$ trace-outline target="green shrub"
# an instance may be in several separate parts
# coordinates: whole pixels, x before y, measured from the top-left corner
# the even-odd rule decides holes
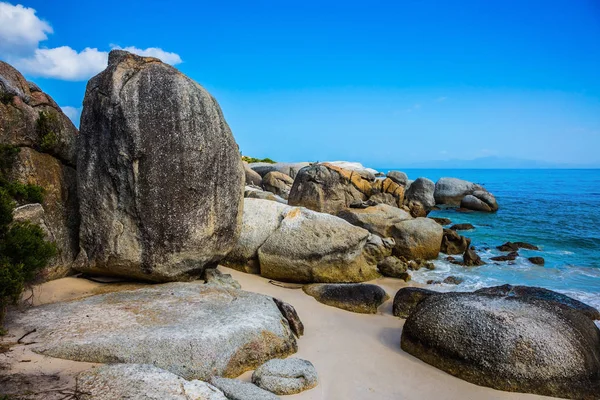
[[[47,111],[40,111],[36,124],[36,128],[40,137],[40,146],[43,151],[47,151],[53,149],[58,142],[58,132],[60,132],[60,122],[58,116],[55,112]]]
[[[252,157],[244,156],[242,156],[242,160],[247,162],[250,163],[255,163],[260,162],[273,164],[277,162],[269,158],[260,159]]]
[[[0,174],[4,174],[13,166],[17,156],[21,149],[17,146],[10,145],[0,144]]]

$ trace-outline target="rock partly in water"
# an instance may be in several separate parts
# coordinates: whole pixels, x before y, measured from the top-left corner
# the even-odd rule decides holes
[[[443,226],[446,226],[452,224],[452,222],[451,220],[447,218],[433,217],[428,217],[433,220],[437,223]]]
[[[533,264],[537,265],[541,265],[541,266],[545,265],[545,260],[543,257],[539,257],[539,256],[537,257],[529,257],[528,260]]]
[[[475,384],[502,390],[578,399],[597,399],[600,388],[600,332],[593,322],[580,312],[556,306],[548,302],[539,300],[460,293],[449,293],[432,296],[422,301],[406,320],[402,331],[401,346],[403,350],[444,371]]]
[[[377,308],[386,301],[389,297],[385,291],[381,287],[371,284],[312,284],[303,287],[304,292],[313,297],[318,301],[324,304],[349,311],[358,313],[373,314],[377,313]]]
[[[519,253],[515,251],[513,252],[512,252],[507,255],[503,255],[499,256],[491,257],[490,260],[495,261],[502,261],[500,262],[509,261],[514,261],[519,255]]]
[[[588,305],[570,297],[544,288],[525,286],[515,286],[507,284],[505,285],[485,288],[475,291],[475,293],[506,297],[513,297],[525,299],[537,299],[547,301],[574,309],[583,313],[593,320],[600,320],[600,312],[596,309]]]
[[[467,249],[466,249],[463,255],[463,261],[462,265],[471,267],[474,266],[478,266],[485,265],[485,263],[481,258],[475,251],[473,248],[469,248]]]
[[[293,208],[286,212],[278,227],[258,249],[258,253],[261,275],[266,278],[289,282],[307,283],[320,282],[361,282],[379,277],[376,265],[379,260],[374,260],[367,245],[372,236],[367,230],[354,226],[338,217],[301,208]]]
[[[207,286],[200,282],[156,285],[141,289],[104,294],[64,303],[56,303],[32,308],[22,313],[9,314],[8,327],[16,332],[34,332],[26,337],[31,349],[47,356],[79,361],[102,363],[127,363],[152,364],[185,378],[205,380],[214,375],[234,377],[254,368],[272,358],[287,356],[297,351],[296,340],[288,324],[271,297],[239,290]]]
[[[217,388],[205,382],[197,380],[188,381],[172,373],[159,368],[153,365],[143,364],[114,364],[102,366],[85,371],[78,375],[76,383],[76,394],[78,400],[113,400],[117,399],[146,400],[227,400],[224,394]]]
[[[354,208],[348,208],[339,212],[337,216],[347,221],[353,225],[366,229],[370,232],[382,237],[391,237],[393,225],[400,222],[413,219],[411,215],[404,210],[384,204],[378,204],[378,205],[362,209]]]
[[[445,254],[451,255],[455,255],[462,254],[469,248],[471,241],[470,239],[460,235],[454,230],[450,229],[444,229],[443,234],[442,242],[440,251]]]
[[[318,383],[317,371],[311,362],[297,358],[289,358],[287,359],[274,359],[267,362],[256,369],[252,376],[252,382],[263,389],[267,390],[278,395],[290,395],[299,393],[306,390],[314,388]]]
[[[273,298],[273,300],[284,317],[288,322],[293,332],[298,338],[304,335],[304,326],[298,314],[294,307],[290,304],[276,298]]]
[[[421,288],[413,287],[400,288],[396,294],[393,301],[393,315],[402,318],[407,318],[416,308],[419,303],[430,296],[439,294],[439,292]]]
[[[476,228],[471,224],[469,223],[463,223],[461,224],[456,224],[450,227],[451,230],[459,231],[460,230],[472,230]]]
[[[142,57],[120,50],[114,50],[109,53],[107,69],[91,79],[87,85],[82,115],[77,169],[81,220],[80,234],[81,256],[77,267],[81,272],[128,277],[160,282],[198,278],[207,266],[213,266],[228,254],[235,245],[241,226],[244,179],[244,172],[237,145],[215,99],[199,85],[172,67],[155,58]]]
[[[415,219],[402,221],[392,226],[390,234],[395,241],[394,255],[402,256],[408,259],[423,259],[425,260],[437,258],[440,251],[444,229],[433,220],[428,218],[417,218]]]
[[[519,250],[520,249],[534,250],[539,251],[539,247],[536,246],[525,242],[507,242],[502,245],[498,246],[497,245],[497,249],[504,252],[514,252]]]
[[[477,190],[463,198],[460,204],[460,208],[474,211],[491,212],[497,211],[499,207],[495,198],[492,194],[484,190]]]
[[[477,190],[482,190],[482,187],[471,182],[455,178],[443,177],[436,182],[434,196],[436,204],[451,205],[459,206],[462,200],[465,196],[473,194]]]
[[[283,198],[283,199],[287,199],[294,180],[289,176],[277,171],[271,171],[265,175],[262,179],[262,185],[265,190],[275,194]]]
[[[262,389],[252,383],[239,380],[220,377],[215,376],[211,378],[210,383],[224,393],[229,400],[277,400],[280,398],[268,391]]]

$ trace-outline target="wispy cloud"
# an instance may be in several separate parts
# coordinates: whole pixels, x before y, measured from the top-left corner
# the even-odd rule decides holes
[[[94,48],[88,48],[78,51],[68,46],[64,46],[53,48],[40,48],[40,42],[48,39],[48,34],[53,33],[53,29],[48,22],[42,20],[36,14],[36,10],[22,5],[15,5],[5,2],[0,2],[0,55],[22,72],[33,76],[72,81],[86,80],[106,68],[108,57],[108,52]],[[145,49],[141,49],[134,46],[128,46],[123,49],[139,55],[156,57],[167,63],[174,65],[181,63],[181,57],[177,54],[152,47]],[[112,44],[112,48],[121,48]]]
[[[449,98],[445,96],[441,96],[443,97],[439,97],[434,101],[437,102],[443,102],[447,100]]]
[[[78,127],[79,126],[81,111],[82,113],[82,107],[64,106],[60,107],[66,116]]]

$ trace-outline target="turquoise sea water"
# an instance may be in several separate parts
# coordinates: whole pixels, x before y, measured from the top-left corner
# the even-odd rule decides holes
[[[488,264],[481,267],[470,268],[453,265],[443,260],[442,255],[436,262],[436,271],[425,270],[414,272],[412,280],[424,283],[430,279],[441,280],[450,275],[462,277],[466,281],[458,286],[446,285],[435,285],[430,288],[438,290],[471,290],[504,283],[539,286],[565,293],[600,309],[600,170],[476,170],[396,169],[405,171],[411,179],[423,176],[435,181],[444,176],[460,178],[481,184],[496,196],[501,209],[495,214],[475,213],[463,213],[452,210],[433,211],[430,216],[450,218],[453,223],[472,223],[476,230],[459,232],[465,236],[470,237],[479,254]],[[492,262],[488,258],[501,254],[495,247],[507,241],[525,241],[539,246],[541,251],[519,250],[521,256],[513,264]],[[537,266],[530,263],[526,257],[541,256],[546,260],[545,266]],[[389,169],[379,169],[385,172]]]

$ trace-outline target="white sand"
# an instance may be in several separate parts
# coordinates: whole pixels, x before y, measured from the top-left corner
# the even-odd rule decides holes
[[[377,315],[357,314],[324,305],[307,295],[300,289],[288,289],[270,284],[268,280],[259,276],[246,274],[224,267],[218,267],[222,272],[232,274],[245,290],[266,294],[284,300],[295,307],[305,327],[305,335],[298,340],[299,351],[295,356],[309,360],[314,364],[319,374],[319,385],[313,389],[294,396],[282,396],[291,399],[316,400],[345,400],[454,399],[460,400],[481,399],[543,399],[548,397],[498,391],[474,385],[451,376],[424,363],[401,350],[400,343],[403,321],[391,314],[393,294],[405,284],[401,281],[387,278],[374,281],[387,291],[391,299],[383,305]],[[74,377],[78,372],[90,368],[94,364],[55,359],[35,354],[22,345],[16,345],[8,353],[0,354],[0,363],[8,365],[9,373],[40,374],[57,374],[60,379],[60,387],[73,387]],[[41,285],[36,288],[33,300],[36,305],[84,297],[109,291],[130,289],[141,285],[133,284],[102,284],[76,278],[65,278]],[[250,371],[239,378],[249,380],[251,376]],[[3,340],[15,342],[17,338],[9,336]]]

